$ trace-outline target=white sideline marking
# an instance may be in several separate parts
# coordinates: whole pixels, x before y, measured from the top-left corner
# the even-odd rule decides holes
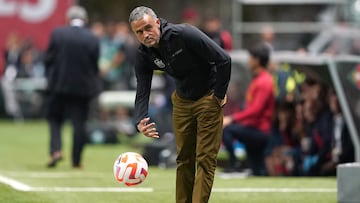
[[[31,191],[32,189],[31,187],[25,184],[10,178],[0,175],[0,182],[10,186],[15,189],[21,191]]]
[[[8,175],[14,177],[20,177],[39,178],[98,178],[107,177],[110,175],[105,175],[102,173],[84,173],[58,172],[9,172]]]
[[[230,193],[239,192],[249,193],[253,192],[266,193],[291,193],[295,192],[312,193],[332,193],[337,191],[336,189],[330,188],[214,188],[213,187],[212,192],[226,192]]]
[[[9,178],[5,176],[0,175],[0,183],[8,185],[15,189],[21,191],[32,192],[154,192],[154,188],[128,187],[130,188],[116,187],[32,187],[14,179]],[[336,188],[213,188],[211,192],[226,193],[236,193],[240,192],[247,193],[254,193],[252,192],[261,193],[293,193],[297,192],[306,193],[333,193],[337,191]],[[48,177],[52,175],[48,174],[45,176]]]
[[[155,190],[152,188],[145,188],[135,187],[131,188],[109,187],[31,187],[19,181],[0,175],[0,183],[6,184],[19,191],[34,192],[49,192],[47,191],[56,192],[152,192]]]
[[[140,187],[132,188],[128,188],[108,187],[37,187],[32,189],[32,191],[43,192],[50,192],[48,191],[55,192],[154,192],[154,189],[152,188],[138,188]]]

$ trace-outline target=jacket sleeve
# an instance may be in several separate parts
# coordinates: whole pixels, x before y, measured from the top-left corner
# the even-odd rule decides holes
[[[100,56],[100,42],[98,38],[94,37],[93,39],[92,54],[91,60],[93,60],[92,63],[97,65],[94,67],[97,69],[93,70],[98,74],[99,74],[99,68],[98,63]]]
[[[209,67],[215,68],[216,74],[216,79],[215,90],[214,94],[219,98],[223,99],[226,93],[230,79],[231,69],[231,59],[225,50],[224,50],[211,39],[198,29],[192,26],[185,26],[184,31],[182,36],[187,47],[199,56],[202,60],[206,60],[210,65]]]
[[[49,69],[53,66],[55,58],[56,52],[56,30],[54,30],[51,34],[49,41],[49,42],[45,55],[44,60],[45,68],[45,72],[47,76],[49,73]]]
[[[151,66],[151,64],[147,63],[147,61],[141,53],[137,53],[137,59],[135,65],[135,72],[137,83],[136,92],[135,103],[135,107],[134,112],[136,124],[137,124],[144,118],[148,117],[148,112],[149,98],[151,89],[151,85],[153,72],[149,67],[146,66]]]

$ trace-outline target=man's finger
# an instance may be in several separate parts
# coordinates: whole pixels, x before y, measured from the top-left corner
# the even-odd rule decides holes
[[[156,128],[149,128],[145,130],[146,133],[150,133],[157,132]]]
[[[155,132],[148,132],[144,133],[145,136],[155,138],[159,138],[159,134],[156,130]]]
[[[156,125],[155,124],[153,121],[152,123],[145,125],[146,128],[150,128]]]
[[[141,124],[145,125],[150,119],[149,116],[148,118],[145,118],[140,121],[140,125]]]
[[[155,138],[159,138],[159,136],[158,132],[154,132],[156,133],[149,133],[149,137]]]

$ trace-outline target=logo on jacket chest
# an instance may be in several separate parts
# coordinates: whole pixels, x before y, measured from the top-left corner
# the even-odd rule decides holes
[[[165,66],[164,62],[160,59],[159,58],[155,58],[154,62],[159,68],[164,69],[165,67]]]

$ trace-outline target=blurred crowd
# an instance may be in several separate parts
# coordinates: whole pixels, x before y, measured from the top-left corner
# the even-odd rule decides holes
[[[336,164],[354,161],[354,149],[346,123],[341,111],[336,93],[333,89],[316,78],[298,72],[285,64],[275,64],[271,63],[269,69],[274,78],[276,97],[276,106],[273,116],[269,142],[265,150],[265,159],[267,174],[271,176],[288,175],[304,175],[308,176],[323,175],[335,175]],[[127,21],[91,22],[89,27],[100,39],[100,54],[99,63],[104,91],[136,90],[136,83],[133,67],[138,43],[130,29]],[[24,109],[32,108],[41,104],[41,97],[36,97],[26,106],[22,106],[21,99],[14,81],[19,78],[34,79],[44,78],[46,73],[43,61],[43,53],[35,47],[30,38],[22,39],[15,33],[10,33],[7,39],[6,48],[3,52],[5,66],[0,74],[5,113],[11,117],[20,120],[24,118]],[[171,131],[171,109],[170,94],[173,89],[172,80],[161,73],[156,73],[153,82],[159,93],[151,101],[150,117],[160,120],[159,133]],[[232,36],[227,30],[222,28],[221,22],[216,16],[207,16],[201,23],[198,13],[193,9],[186,9],[183,13],[183,22],[197,26],[224,49],[228,51],[232,50]],[[119,133],[131,136],[137,134],[133,124],[131,109],[119,106],[115,110],[100,106],[96,114],[95,122],[105,124],[106,128],[114,128]],[[228,92],[228,102],[224,114],[243,109],[245,92],[239,92],[238,81],[231,81]],[[259,39],[269,44],[271,50],[276,51],[274,30],[268,26],[262,30]],[[331,54],[341,54],[339,41],[329,41],[333,44],[328,44],[322,51]],[[353,41],[351,50],[358,50],[360,41]],[[34,88],[32,92],[40,92],[45,89],[38,89]],[[303,47],[299,51],[311,51]]]
[[[21,38],[15,33],[10,33],[6,41],[5,51],[3,51],[4,65],[3,71],[0,75],[2,98],[3,104],[5,108],[5,113],[11,117],[15,118],[17,121],[22,120],[25,114],[33,114],[41,108],[41,96],[38,94],[32,94],[34,89],[37,89],[30,84],[27,84],[25,88],[22,84],[16,85],[16,79],[26,79],[31,78],[35,80],[38,79],[44,79],[45,75],[45,69],[43,61],[43,53],[35,47],[31,38]],[[21,106],[27,107],[22,110]],[[18,91],[20,89],[23,91]]]
[[[340,163],[354,162],[354,149],[346,122],[342,114],[338,98],[334,90],[320,81],[307,75],[300,83],[292,76],[293,72],[287,77],[292,77],[295,82],[293,88],[289,87],[283,89],[285,93],[278,92],[276,100],[276,109],[273,116],[273,123],[269,142],[266,150],[266,167],[268,174],[274,176],[279,175],[330,176],[336,175],[336,166]],[[277,85],[281,84],[278,79]]]

